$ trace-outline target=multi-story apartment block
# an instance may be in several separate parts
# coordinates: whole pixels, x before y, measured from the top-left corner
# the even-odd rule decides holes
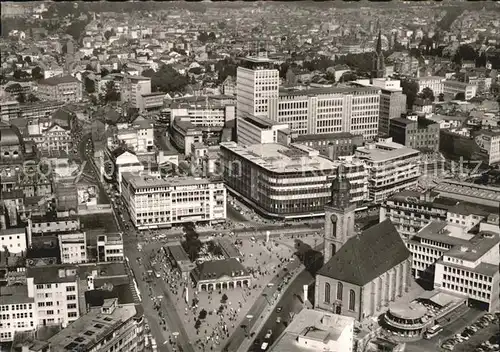
[[[37,119],[44,118],[51,116],[54,112],[65,105],[65,101],[40,101],[32,103],[21,104],[19,110],[19,117],[28,120],[28,124],[32,122],[38,125]]]
[[[305,134],[296,136],[292,138],[293,143],[302,144],[320,151],[320,154],[332,160],[336,160],[342,157],[354,155],[355,150],[359,147],[363,145],[363,136],[345,132],[338,133],[316,134]]]
[[[14,285],[10,286],[2,286],[0,293],[0,343],[9,342],[13,341],[16,332],[22,332],[33,331],[36,329],[38,321],[37,318],[34,299],[28,295],[28,289],[26,285]]]
[[[477,87],[478,92],[487,92],[490,90],[492,83],[492,78],[490,77],[485,77],[482,75],[472,74],[474,75],[467,75],[466,78],[466,82]]]
[[[70,264],[83,263],[87,262],[87,244],[86,233],[82,231],[83,232],[78,232],[62,233],[58,234],[59,246],[61,254],[61,262],[64,264]]]
[[[277,104],[279,92],[279,86],[280,80],[279,75],[279,71],[273,67],[273,61],[267,58],[266,54],[262,53],[257,57],[248,57],[243,59],[240,65],[237,69],[236,88],[237,104],[237,119],[249,115],[267,117],[274,121],[277,114]]]
[[[420,277],[432,281],[435,289],[467,297],[470,305],[475,305],[491,312],[495,311],[499,305],[499,288],[500,278],[498,264],[500,260],[499,249],[500,238],[498,233],[483,231],[476,234],[470,234],[455,225],[442,222],[431,222],[410,240],[407,245],[412,254],[413,260],[412,268],[416,277]]]
[[[281,124],[264,117],[260,117],[249,115],[238,118],[236,123],[237,135],[237,142],[241,145],[246,145],[270,143],[278,143],[286,145],[290,143],[290,133],[288,128],[288,124]]]
[[[431,152],[438,152],[439,150],[440,129],[439,124],[424,117],[411,116],[392,119],[390,122],[389,135],[393,140],[395,142],[410,148]]]
[[[267,216],[282,218],[292,218],[309,217],[324,214],[324,205],[330,198],[332,180],[335,176],[336,167],[332,161],[319,155],[319,151],[300,144],[293,144],[286,146],[279,144],[258,144],[246,146],[239,145],[234,142],[224,142],[220,144],[221,150],[221,161],[225,182],[232,191],[243,198],[256,209]]]
[[[370,80],[357,80],[356,83],[365,86],[371,86],[381,88],[380,97],[379,130],[379,133],[383,136],[388,135],[390,122],[392,119],[401,117],[402,114],[406,112],[406,95],[402,93],[402,89],[399,80],[396,80],[384,78],[373,78],[370,84]]]
[[[120,261],[124,261],[123,238],[121,233],[112,234],[102,235],[98,236],[97,241],[97,256],[98,262]]]
[[[369,200],[375,202],[381,202],[391,195],[402,190],[414,188],[417,184],[417,180],[420,175],[419,164],[419,151],[404,146],[393,142],[389,137],[388,139],[374,143],[369,144],[356,150],[355,156],[364,162],[369,174],[368,178]]]
[[[46,326],[47,325],[60,325],[64,328],[79,318],[79,290],[78,286],[79,280],[76,267],[65,265],[47,265],[49,266],[31,267],[27,268],[27,276],[28,296],[34,299],[36,314],[38,321],[36,325]]]
[[[6,122],[7,124],[11,120],[18,118],[20,113],[20,105],[18,101],[14,100],[3,100],[1,101],[0,102],[0,121]]]
[[[129,75],[125,75],[121,83],[120,88],[120,93],[121,101],[130,103],[133,108],[141,109],[142,96],[145,95],[151,94],[151,78],[147,77],[135,76]]]
[[[72,102],[77,102],[82,100],[82,92],[83,86],[81,81],[71,76],[67,75],[68,76],[53,77],[39,81],[38,86],[37,95],[42,100],[53,100],[67,103]]]
[[[448,209],[456,205],[457,201],[449,198],[439,197],[437,192],[429,191],[423,192],[411,191],[403,191],[394,194],[386,199],[381,205],[380,209],[379,222],[390,219],[404,240],[415,234],[430,222],[435,220],[444,221],[447,219]]]
[[[426,77],[421,77],[417,78],[417,82],[419,86],[419,93],[420,93],[426,88],[430,88],[433,92],[435,97],[437,97],[441,94],[444,93],[444,87],[445,77],[437,76],[424,76]]]
[[[224,127],[225,123],[235,119],[235,106],[233,105],[222,104],[219,102],[215,102],[207,98],[206,101],[196,101],[188,103],[175,103],[170,107],[171,115],[171,126],[176,117],[189,117],[189,121],[195,126],[208,127]]]
[[[282,90],[279,95],[277,116],[274,120],[280,123],[287,123],[292,133],[303,134],[318,134],[348,132],[357,135],[362,135],[364,140],[372,140],[377,136],[379,119],[380,103],[380,88],[373,87],[345,86],[347,87],[315,88],[303,90]]]
[[[133,224],[139,229],[168,227],[185,222],[213,222],[224,221],[226,217],[226,189],[222,181],[190,177],[177,177],[165,179],[134,175],[129,173],[123,173],[122,178],[121,191],[125,205],[130,215]]]
[[[457,94],[461,93],[464,95],[464,99],[468,101],[469,100],[476,96],[477,92],[477,85],[458,81],[450,80],[444,80],[444,93],[454,98]]]
[[[110,352],[114,351],[127,352],[142,351],[144,347],[144,320],[141,313],[134,304],[118,304],[118,299],[114,298],[112,299],[105,299],[102,306],[91,308],[90,311],[83,315],[71,325],[71,330],[65,329],[48,339],[48,347],[51,352],[58,352],[80,350],[88,352]]]
[[[28,242],[28,246],[31,246],[33,237],[42,237],[45,235],[50,235],[60,233],[76,232],[80,230],[81,227],[79,218],[76,216],[63,217],[43,216],[33,216],[27,219],[27,225],[26,229]],[[50,200],[51,198],[47,196],[46,200]]]

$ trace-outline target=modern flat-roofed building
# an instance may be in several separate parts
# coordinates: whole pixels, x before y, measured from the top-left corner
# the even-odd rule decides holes
[[[353,351],[354,345],[354,325],[355,319],[351,317],[310,309],[302,309],[295,317],[271,347],[269,351],[273,352],[292,351],[296,352],[317,351],[328,351],[349,352]]]
[[[59,246],[61,253],[61,262],[66,264],[70,264],[83,263],[87,262],[87,246],[86,233],[82,231],[78,231],[71,233],[62,233],[58,235]]]
[[[65,327],[77,320],[80,315],[79,310],[79,301],[78,297],[79,293],[79,278],[77,274],[77,267],[70,265],[64,264],[62,265],[50,265],[27,268],[27,276],[28,296],[34,299],[36,314],[38,321],[36,325],[44,326],[49,325],[58,325]]]
[[[189,117],[189,121],[195,126],[210,127],[223,127],[226,122],[234,120],[236,112],[235,110],[235,106],[231,104],[224,104],[218,101],[209,100],[208,98],[204,101],[199,101],[179,103],[175,103],[170,107],[171,117],[171,125],[176,117]]]
[[[347,132],[357,135],[362,135],[364,140],[373,140],[378,134],[380,103],[380,87],[361,87],[353,85],[342,87],[299,89],[284,89],[280,92],[277,110],[276,122],[287,123],[292,133],[303,134],[317,134]]]
[[[268,143],[278,143],[286,145],[290,143],[290,133],[288,128],[288,124],[284,123],[284,124],[275,122],[267,118],[248,115],[240,117],[237,121],[236,127],[237,131],[237,143],[241,145],[263,144]]]
[[[405,117],[395,118],[390,121],[389,135],[394,141],[407,147],[424,151],[436,152],[439,151],[440,125],[435,122],[424,117],[410,116]]]
[[[98,262],[120,261],[124,261],[123,238],[122,233],[116,233],[114,234],[99,235],[97,239],[97,256]]]
[[[221,152],[221,162],[223,169],[224,179],[229,189],[242,198],[260,212],[267,216],[282,218],[296,218],[324,215],[324,205],[329,198],[331,181],[335,176],[336,165],[330,160],[319,155],[319,151],[300,144],[293,144],[286,146],[279,144],[258,144],[247,146],[241,146],[234,142],[225,142],[220,144]]]
[[[118,301],[115,297],[114,299],[105,299],[104,304],[100,307],[91,308],[89,312],[83,315],[68,328],[64,329],[47,340],[51,352],[59,352],[79,350],[93,352],[105,352],[118,351],[129,352],[142,350],[144,337],[143,332],[143,327],[144,321],[136,305],[132,304],[127,304],[119,305]]]
[[[125,75],[120,85],[119,92],[120,92],[121,102],[126,102],[130,103],[133,108],[140,109],[143,101],[143,96],[146,95],[151,94],[151,78],[147,77],[129,75]]]
[[[13,341],[16,332],[20,332],[35,331],[38,322],[36,312],[34,298],[28,295],[28,287],[25,285],[14,285],[12,286],[2,286],[0,290],[0,343],[9,342]]]
[[[68,103],[71,102],[77,102],[82,100],[83,83],[74,77],[67,75],[68,76],[53,77],[42,80],[38,83],[38,89],[37,94],[41,100],[54,100]]]
[[[417,276],[424,275],[434,281],[434,288],[442,291],[467,297],[470,304],[477,306],[491,312],[497,311],[499,305],[499,288],[500,278],[498,264],[500,260],[499,249],[500,238],[498,234],[489,231],[472,234],[464,233],[460,228],[456,233],[457,226],[440,222],[432,222],[420,231],[408,244],[413,257],[413,270]]]
[[[416,233],[431,221],[445,221],[447,218],[448,210],[456,205],[459,201],[439,196],[439,193],[431,191],[421,192],[408,190],[404,190],[389,197],[381,204],[380,209],[379,221],[381,222],[386,219],[390,219],[397,229],[403,239],[407,239]]]
[[[26,103],[20,105],[20,118],[23,118],[29,121],[29,124],[32,121],[37,124],[38,124],[38,121],[33,121],[40,118],[45,118],[50,116],[56,111],[66,104],[64,101],[56,101],[39,101],[32,103]]]
[[[213,222],[224,221],[226,217],[226,189],[222,180],[215,180],[191,177],[176,177],[165,179],[134,175],[130,173],[124,173],[122,177],[121,192],[132,221],[136,228],[140,229],[169,227],[173,225],[188,222]]]
[[[277,107],[280,80],[279,75],[279,70],[275,69],[273,61],[269,59],[265,53],[261,53],[257,56],[253,57],[247,57],[242,59],[240,65],[237,69],[236,85],[237,107],[236,113],[238,119],[247,115],[268,117],[272,120],[276,120],[278,105]]]
[[[368,170],[368,178],[369,200],[376,202],[381,202],[391,195],[400,191],[413,188],[417,185],[417,180],[420,175],[419,162],[419,151],[396,143],[389,139],[369,144],[363,147],[359,147],[356,151],[355,157],[363,161]]]
[[[176,117],[173,122],[171,130],[171,141],[178,149],[182,151],[187,155],[189,155],[191,151],[191,146],[195,143],[203,143],[203,134],[202,130],[191,123],[189,118],[185,117]]]
[[[380,97],[379,131],[382,136],[389,134],[390,121],[395,118],[399,118],[402,114],[406,112],[406,103],[407,97],[402,92],[400,81],[386,78],[373,78],[370,84],[369,80],[357,80],[356,83],[365,86],[371,86],[381,88]]]
[[[292,138],[293,143],[302,144],[320,151],[321,155],[325,156],[332,160],[336,160],[342,157],[354,155],[356,148],[363,145],[363,137],[360,135],[356,135],[346,132],[341,132],[339,133],[313,134],[303,134]]]
[[[444,93],[450,95],[453,99],[458,93],[463,93],[465,100],[469,100],[476,96],[478,87],[477,85],[453,80],[444,80]]]

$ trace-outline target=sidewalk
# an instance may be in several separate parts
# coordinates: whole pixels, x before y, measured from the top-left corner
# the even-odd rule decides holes
[[[255,333],[253,337],[249,338],[245,338],[237,350],[237,352],[248,352],[253,343],[255,339],[259,334],[260,331],[263,327],[273,312],[275,308],[281,299],[281,293],[277,298],[273,300],[271,306],[267,306],[265,312],[264,317],[257,322],[254,326],[251,332]],[[281,292],[284,293],[297,277],[305,270],[305,267],[302,263],[294,272],[288,284],[284,286]]]

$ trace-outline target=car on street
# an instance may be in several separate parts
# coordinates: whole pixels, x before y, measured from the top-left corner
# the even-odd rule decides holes
[[[282,320],[281,321],[281,317],[278,316],[276,319],[276,323],[279,324],[280,324]]]
[[[269,343],[267,342],[263,342],[261,346],[261,350],[264,351],[266,351],[269,345]]]
[[[269,329],[266,333],[265,337],[263,338],[267,339],[270,339],[272,335],[272,330]]]
[[[276,309],[276,312],[279,313],[282,311],[282,307],[280,306],[279,305]]]

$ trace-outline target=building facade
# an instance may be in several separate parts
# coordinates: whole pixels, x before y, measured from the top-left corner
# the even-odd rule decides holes
[[[241,146],[233,142],[225,142],[220,144],[221,152],[221,162],[224,179],[228,187],[265,216],[284,218],[297,218],[323,215],[325,202],[329,199],[331,181],[335,175],[335,166],[333,162],[319,155],[318,151],[302,145],[294,144],[287,146],[279,144],[259,144],[247,146]]]
[[[277,114],[277,101],[279,93],[279,82],[280,84],[279,72],[274,66],[273,62],[263,53],[259,56],[255,57],[248,57],[242,60],[237,70],[236,85],[237,109],[237,119],[248,115],[268,117],[274,121]]]
[[[456,95],[460,93],[464,95],[464,99],[468,101],[469,100],[476,96],[477,92],[477,85],[467,83],[458,81],[450,80],[446,80],[444,83],[444,93],[452,97],[453,99]]]
[[[435,97],[437,97],[441,94],[444,93],[444,87],[445,77],[437,76],[424,76],[426,77],[421,77],[417,78],[417,82],[419,86],[419,90],[418,93],[420,93],[426,88],[430,88],[433,92]]]
[[[76,267],[65,265],[49,265],[51,266],[31,267],[27,268],[27,276],[28,296],[34,299],[35,308],[38,321],[36,325],[42,326],[59,325],[65,328],[80,317],[79,309],[78,288],[79,281]]]
[[[417,180],[420,175],[419,162],[419,151],[395,143],[390,139],[366,145],[357,149],[355,157],[364,162],[368,172],[368,179],[369,201],[381,202],[391,195],[400,191],[413,188],[417,185]]]
[[[102,235],[98,236],[97,241],[97,258],[98,262],[123,261],[124,259],[123,241],[123,237],[121,233],[112,234]]]
[[[270,119],[248,115],[244,117],[239,118],[236,125],[237,133],[237,143],[241,145],[263,144],[268,143],[280,143],[286,145],[290,143],[290,135],[288,127],[288,124],[282,124],[274,122]]]
[[[359,321],[368,317],[377,316],[383,308],[407,292],[411,284],[411,256],[389,219],[366,230],[361,234],[351,236],[326,263],[318,272],[316,276],[315,297],[315,308],[351,317]],[[390,258],[379,253],[391,253]]]
[[[393,140],[395,142],[403,145],[409,148],[430,152],[438,152],[439,150],[440,128],[438,123],[423,117],[411,116],[404,118],[395,118],[390,121],[389,135]]]
[[[332,160],[336,160],[342,157],[354,155],[356,148],[363,145],[363,137],[360,135],[355,135],[351,133],[347,133],[339,132],[341,133],[323,134],[303,134],[292,138],[293,143],[302,144],[318,150],[324,156]]]
[[[83,263],[87,262],[87,247],[86,232],[75,232],[73,233],[62,233],[58,235],[59,246],[61,253],[61,262],[64,264],[70,264]]]
[[[7,123],[11,120],[18,118],[20,113],[20,105],[18,101],[14,100],[3,100],[1,101],[0,102],[0,121],[6,122]]]
[[[130,75],[125,75],[117,91],[120,92],[120,98],[122,102],[126,102],[130,103],[133,108],[141,109],[144,95],[151,94],[151,78],[147,77],[136,76]]]
[[[290,89],[281,91],[279,95],[278,110],[275,120],[280,123],[287,123],[292,133],[300,135],[305,134],[323,134],[347,132],[357,135],[362,135],[364,140],[372,140],[377,136],[378,131],[380,104],[380,87],[369,87],[349,86],[348,87],[314,88],[299,90]]]
[[[0,343],[9,342],[13,341],[16,333],[21,332],[35,331],[38,322],[37,318],[34,299],[28,295],[27,285],[13,285],[11,286],[2,286],[0,293]]]
[[[41,100],[51,100],[69,103],[70,102],[78,102],[82,100],[82,94],[83,86],[82,82],[75,78],[68,75],[69,76],[53,77],[38,82],[37,94]]]
[[[166,180],[155,178],[124,173],[122,177],[121,191],[125,205],[135,227],[139,229],[170,227],[174,224],[179,224],[187,222],[213,222],[224,221],[226,217],[226,189],[222,181],[189,177],[170,178]]]
[[[211,127],[223,127],[227,122],[235,119],[236,110],[234,105],[221,104],[220,102],[215,102],[207,99],[206,101],[198,101],[187,103],[174,104],[170,109],[171,115],[171,126],[173,123],[175,118],[178,117],[187,118],[194,126]]]

